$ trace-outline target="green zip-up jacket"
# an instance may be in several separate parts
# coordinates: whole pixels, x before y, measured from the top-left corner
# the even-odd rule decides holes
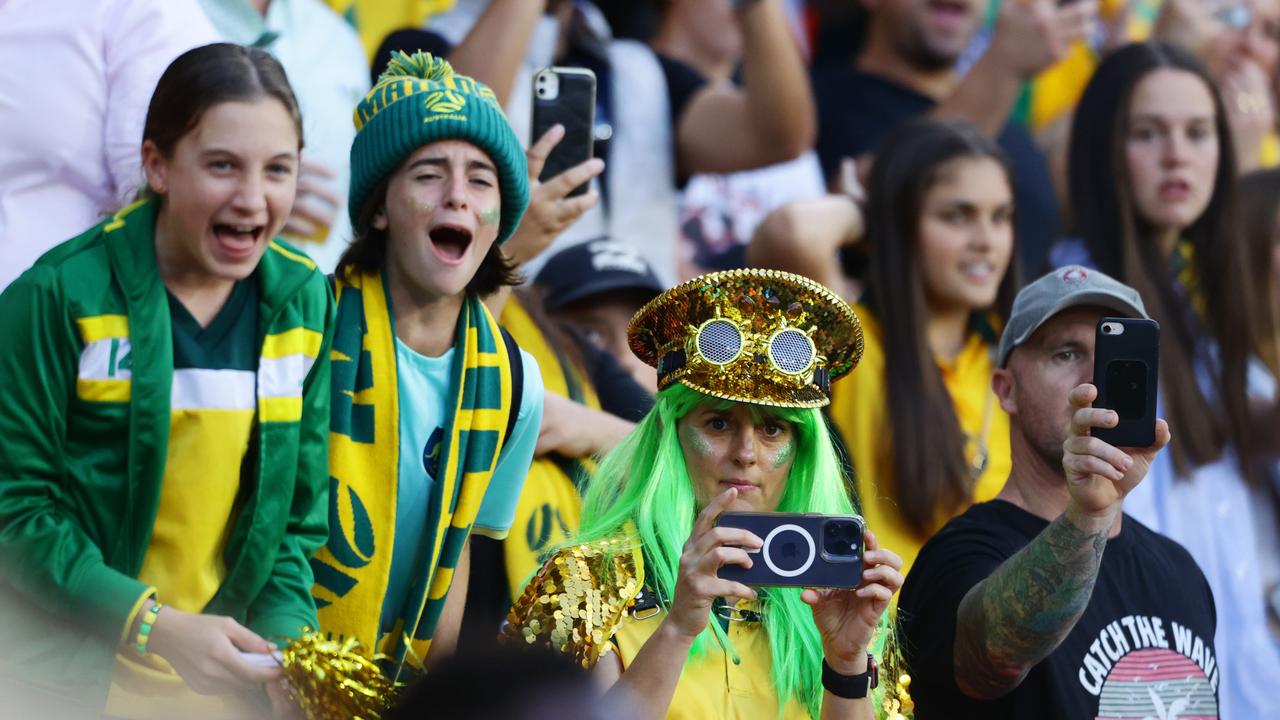
[[[7,681],[91,707],[103,707],[110,685],[115,651],[140,603],[155,590],[137,580],[152,535],[166,459],[173,374],[172,328],[166,292],[159,275],[154,247],[155,201],[141,201],[49,252],[0,295],[0,584],[0,674]],[[248,458],[257,472],[246,472],[225,546],[226,577],[204,613],[230,616],[268,639],[292,636],[317,624],[309,559],[328,537],[327,439],[330,419],[330,341],[334,304],[327,280],[307,257],[277,240],[269,245],[256,272],[260,286],[258,405]]]

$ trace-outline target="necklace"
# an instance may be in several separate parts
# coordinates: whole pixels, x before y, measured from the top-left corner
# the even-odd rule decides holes
[[[994,397],[994,392],[988,387],[984,402],[983,416],[981,434],[976,437],[970,433],[965,433],[966,454],[970,457],[969,462],[971,477],[976,481],[986,469],[989,461],[989,441],[992,422]]]

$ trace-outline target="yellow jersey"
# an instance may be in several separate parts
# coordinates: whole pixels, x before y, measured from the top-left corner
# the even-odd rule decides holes
[[[874,315],[863,304],[854,307],[864,330],[864,353],[857,369],[833,385],[830,415],[851,458],[864,517],[880,544],[903,557],[902,571],[905,576],[924,542],[951,517],[940,510],[929,533],[921,536],[910,527],[898,506],[896,484],[893,474],[892,451],[926,452],[927,438],[911,438],[899,443],[892,440],[885,391],[885,356],[881,329]],[[966,444],[970,462],[985,444],[986,464],[974,487],[973,502],[990,500],[1000,491],[1011,469],[1008,419],[991,388],[991,377],[995,368],[994,347],[996,341],[987,333],[973,331],[955,359],[936,361],[963,432],[976,441]]]
[[[760,622],[728,622],[727,634],[738,657],[737,662],[715,642],[710,643],[706,652],[699,660],[687,660],[666,715],[669,720],[702,720],[709,717],[727,720],[809,720],[806,707],[793,697],[779,713],[778,701],[771,677],[772,656],[767,633]],[[665,617],[665,611],[642,620],[627,614],[613,636],[613,646],[626,670]],[[758,611],[757,602],[738,601],[737,608]]]

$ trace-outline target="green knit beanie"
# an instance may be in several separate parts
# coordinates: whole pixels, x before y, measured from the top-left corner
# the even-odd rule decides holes
[[[467,140],[485,152],[497,168],[502,210],[496,242],[502,244],[513,234],[530,201],[526,156],[491,89],[467,76],[455,74],[449,63],[422,51],[411,55],[396,51],[376,85],[358,105],[353,116],[357,133],[350,152],[351,178],[349,194],[349,213],[354,228],[367,195],[410,154],[424,145],[443,140]]]

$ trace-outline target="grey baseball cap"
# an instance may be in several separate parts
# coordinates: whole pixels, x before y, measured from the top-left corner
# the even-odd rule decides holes
[[[1024,287],[1015,298],[1009,320],[1005,327],[1000,341],[998,358],[999,366],[1004,367],[1012,350],[1025,342],[1049,319],[1066,309],[1082,306],[1097,306],[1113,311],[1120,317],[1149,318],[1137,291],[1101,272],[1076,265],[1070,265],[1056,269]]]

